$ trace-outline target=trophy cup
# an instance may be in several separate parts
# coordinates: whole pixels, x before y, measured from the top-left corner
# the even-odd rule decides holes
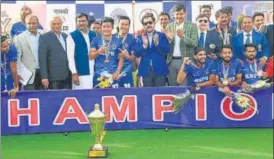
[[[88,119],[91,127],[92,133],[93,136],[94,134],[94,145],[89,149],[88,153],[88,157],[89,159],[98,158],[107,158],[108,154],[108,148],[107,146],[103,146],[102,144],[105,134],[106,136],[106,131],[104,130],[105,122],[105,115],[104,113],[100,111],[99,104],[95,104],[95,108],[93,112],[92,112],[88,115]]]

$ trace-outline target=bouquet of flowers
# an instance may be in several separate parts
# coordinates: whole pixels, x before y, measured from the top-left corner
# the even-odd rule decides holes
[[[252,109],[256,109],[252,106],[251,100],[247,97],[237,92],[236,94],[236,92],[232,92],[231,94],[231,98],[234,103],[237,103],[235,104],[241,108],[241,109],[246,110],[250,108]],[[223,93],[224,93],[224,92],[223,88],[219,88],[219,91]]]
[[[179,112],[190,99],[194,99],[194,95],[190,90],[186,90],[186,92],[179,94],[178,94],[174,96],[173,105],[174,103],[173,113],[175,113],[175,114]]]
[[[245,88],[243,88],[236,92],[249,93],[253,93],[258,91],[261,90],[268,88],[274,85],[272,84],[274,83],[267,83],[267,80],[260,80],[256,82],[253,84],[249,85]]]
[[[114,82],[112,75],[113,77],[113,75],[106,71],[104,71],[100,74],[102,75],[98,78],[97,77],[97,81],[99,81],[99,82],[95,87],[95,88],[99,87],[100,88],[107,88],[111,87]],[[126,74],[127,73],[123,72],[119,75],[119,78],[125,76]]]

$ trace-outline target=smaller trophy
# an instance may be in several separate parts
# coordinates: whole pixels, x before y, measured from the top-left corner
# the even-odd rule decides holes
[[[106,59],[105,57],[105,63],[108,63],[109,61],[110,50],[108,49],[110,49],[108,45],[105,45],[105,55]]]
[[[104,130],[105,122],[105,115],[104,113],[100,111],[99,104],[95,104],[95,108],[93,112],[92,112],[88,115],[88,119],[91,127],[92,133],[93,136],[94,134],[94,145],[89,149],[88,153],[88,157],[89,159],[98,158],[107,158],[108,154],[108,147],[102,145],[103,140],[106,134],[106,131]]]

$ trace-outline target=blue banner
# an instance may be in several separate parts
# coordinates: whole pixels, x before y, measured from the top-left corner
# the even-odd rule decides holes
[[[272,88],[258,92],[252,95],[244,94],[252,100],[253,105],[258,111],[251,109],[243,111],[233,104],[229,98],[218,92],[216,87],[204,88],[199,91],[195,96],[195,98],[187,103],[180,113],[176,114],[172,113],[173,106],[171,102],[174,94],[184,92],[186,88],[178,87],[166,87],[164,88],[133,88],[82,90],[76,91],[43,91],[19,92],[16,99],[11,99],[6,93],[2,93],[1,108],[1,121],[2,135],[34,133],[62,132],[79,131],[88,131],[90,130],[86,114],[90,113],[94,108],[94,104],[100,104],[101,110],[105,112],[107,121],[106,125],[106,129],[134,129],[157,128],[219,128],[242,127],[272,127],[273,110],[272,99],[273,95]]]

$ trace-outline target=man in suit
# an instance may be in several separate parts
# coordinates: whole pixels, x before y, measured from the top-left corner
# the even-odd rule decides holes
[[[233,28],[229,27],[228,22],[229,22],[228,17],[229,12],[225,9],[221,9],[216,12],[215,17],[217,21],[217,23],[216,27],[209,31],[207,35],[207,40],[205,45],[205,49],[209,58],[216,61],[216,60],[220,59],[220,55],[221,49],[224,45],[232,44],[231,43],[232,36],[236,34],[236,30]]]
[[[70,75],[69,71],[68,64],[66,49],[66,44],[65,40],[67,36],[67,34],[61,32],[62,24],[62,20],[59,16],[55,16],[50,23],[51,24],[51,28],[52,30],[42,35],[41,36],[39,40],[39,62],[42,81],[43,86],[44,86],[46,90],[47,88],[52,89],[69,89],[71,85]]]
[[[13,39],[16,35],[18,35],[27,30],[26,23],[25,19],[27,15],[32,14],[32,11],[30,7],[25,5],[21,8],[20,17],[21,17],[21,21],[13,24],[11,28],[10,34]],[[42,31],[43,28],[39,23],[38,28],[39,29],[41,29]]]
[[[93,87],[94,65],[94,61],[93,59],[89,59],[89,52],[91,47],[91,43],[93,38],[97,36],[95,32],[88,29],[88,15],[84,13],[81,13],[76,16],[76,21],[77,29],[68,35],[67,40],[66,38],[67,48],[67,56],[69,64],[69,68],[72,74],[72,79],[73,83],[72,85],[72,89],[92,89]]]
[[[274,25],[272,24],[270,24],[266,26],[265,32],[264,32],[267,39],[269,43],[270,49],[270,56],[273,56],[274,54],[274,50],[273,49],[274,47],[273,42],[274,44],[273,40],[274,36],[273,30],[274,32]]]
[[[255,31],[259,32],[260,30],[264,25],[264,19],[265,21],[264,16],[264,14],[260,12],[258,12],[254,14],[252,18],[252,20],[254,28]]]
[[[212,6],[207,4],[203,5],[201,5],[200,8],[200,14],[204,14],[207,15],[207,16],[209,20],[209,27],[210,29],[214,28],[216,24],[214,22],[210,21],[211,16],[212,12],[211,14],[212,8]]]
[[[208,30],[209,26],[209,21],[208,17],[204,14],[201,14],[197,16],[196,19],[196,23],[198,27],[198,47],[201,48],[205,48],[205,45],[207,37]]]
[[[136,57],[141,57],[141,62],[139,66],[138,73],[139,76],[142,76],[143,80],[143,83],[144,87],[158,87],[165,86],[166,82],[166,77],[168,73],[168,69],[167,64],[165,59],[165,55],[167,55],[170,50],[170,48],[168,40],[165,34],[161,32],[156,31],[155,28],[155,18],[152,13],[148,13],[143,16],[141,21],[145,30],[145,33],[137,37],[137,41],[136,54],[135,52]]]
[[[186,20],[186,10],[184,5],[182,4],[177,4],[174,8],[174,12],[175,22],[173,23],[168,24],[167,29],[167,34],[168,40],[172,43],[170,44],[171,48],[167,58],[167,62],[169,67],[169,72],[168,79],[169,85],[174,86],[178,86],[178,84],[176,80],[177,79],[177,75],[182,64],[184,58],[192,57],[193,53],[195,47],[197,47],[198,39],[198,31],[197,26],[189,21]]]
[[[43,33],[38,28],[39,21],[37,16],[33,15],[28,15],[26,18],[26,23],[28,30],[25,31],[19,35],[14,39],[14,43],[16,47],[18,52],[17,55],[17,66],[20,66],[21,63],[30,71],[34,74],[32,76],[28,81],[27,85],[24,86],[24,90],[36,90],[43,89],[43,86],[41,82],[40,69],[38,57],[39,40],[40,36]],[[19,76],[22,72],[18,72]]]
[[[248,16],[245,16],[243,19],[242,28],[242,32],[238,33],[237,35],[233,36],[232,41],[232,45],[234,56],[234,58],[237,58],[243,61],[244,59],[245,61],[244,50],[244,45],[247,44],[251,43],[255,45],[257,49],[256,59],[260,60],[260,65],[264,66],[269,56],[269,50],[270,52],[269,45],[267,39],[264,34],[257,32],[253,30],[252,17]]]

